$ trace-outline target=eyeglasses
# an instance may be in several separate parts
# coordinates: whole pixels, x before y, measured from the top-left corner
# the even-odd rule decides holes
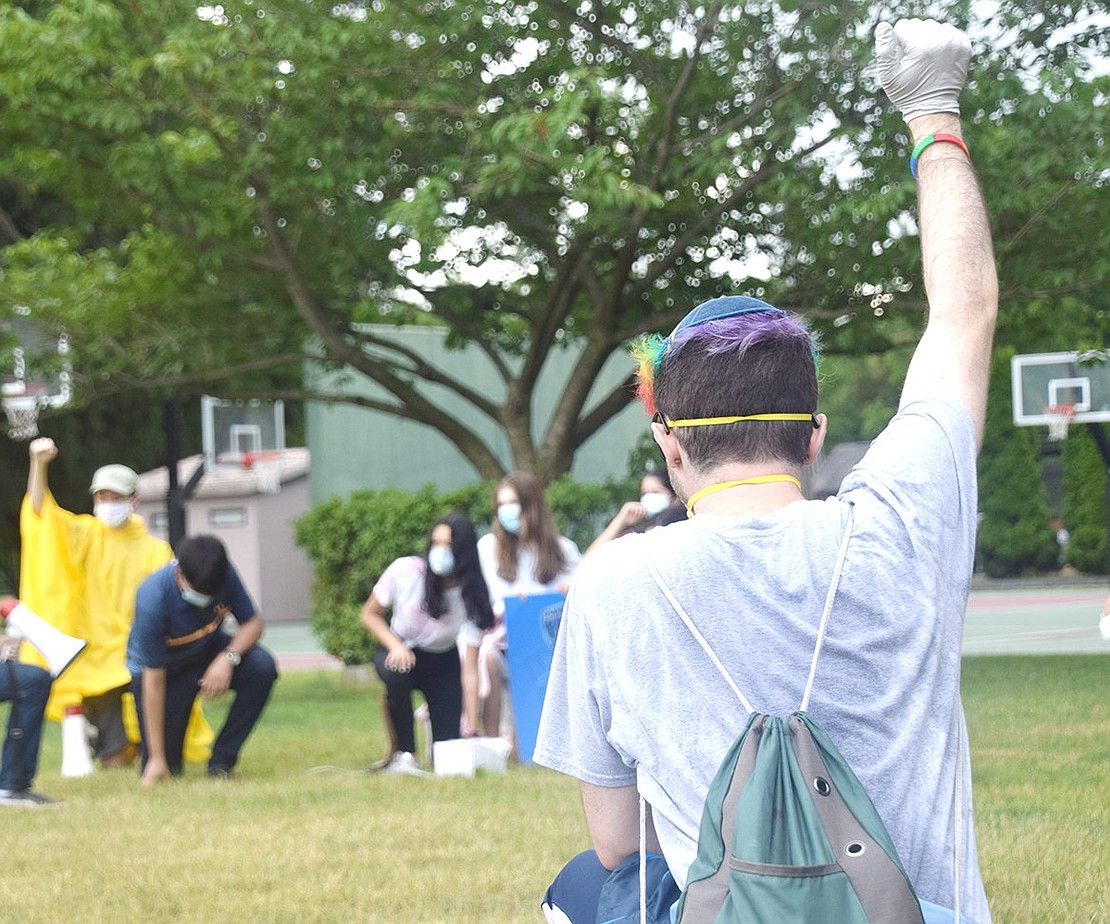
[[[810,421],[814,429],[819,429],[820,425],[816,415],[812,413],[764,413],[760,414],[667,420],[658,410],[652,418],[652,422],[661,424],[668,435],[673,429],[726,424],[748,421]]]

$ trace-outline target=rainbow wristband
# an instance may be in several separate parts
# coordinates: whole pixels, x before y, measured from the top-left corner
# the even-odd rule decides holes
[[[911,174],[916,181],[918,177],[917,167],[919,158],[924,150],[934,143],[952,143],[961,148],[970,160],[970,152],[963,140],[959,136],[949,133],[934,133],[923,138],[914,148],[911,155],[909,165]]]

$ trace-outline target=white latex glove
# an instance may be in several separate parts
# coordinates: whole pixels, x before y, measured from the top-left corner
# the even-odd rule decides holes
[[[884,22],[876,27],[875,44],[880,82],[889,99],[900,111],[907,122],[922,115],[945,112],[959,114],[958,97],[965,83],[970,55],[970,42],[964,33],[952,25],[939,23],[933,20],[903,19],[894,26]]]

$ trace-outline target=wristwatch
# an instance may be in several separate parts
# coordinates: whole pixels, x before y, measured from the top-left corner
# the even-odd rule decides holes
[[[237,667],[241,664],[242,656],[229,648],[225,650],[224,654],[231,663],[233,667]]]

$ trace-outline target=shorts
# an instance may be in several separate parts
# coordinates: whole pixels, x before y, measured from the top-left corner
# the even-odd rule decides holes
[[[612,872],[604,868],[592,849],[579,854],[567,863],[546,892],[540,908],[548,924],[593,924],[600,921],[609,924],[637,924],[641,921],[639,880],[640,860],[638,853],[630,855]],[[663,857],[650,852],[647,856],[645,880],[647,898],[646,919],[649,924],[671,924],[681,893]]]

